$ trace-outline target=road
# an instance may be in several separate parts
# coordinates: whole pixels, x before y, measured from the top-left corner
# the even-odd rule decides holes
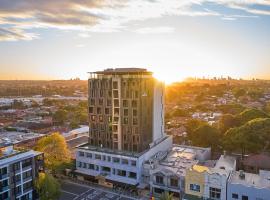
[[[61,184],[61,192],[62,192],[61,196],[58,200],[135,200],[135,198],[122,195],[120,196],[119,194],[91,186],[83,185],[75,183],[69,182],[65,182]]]

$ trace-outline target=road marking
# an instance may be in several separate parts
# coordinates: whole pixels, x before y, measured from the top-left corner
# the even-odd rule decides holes
[[[74,193],[67,191],[61,189],[62,192],[67,193],[73,195],[77,197],[78,195]]]

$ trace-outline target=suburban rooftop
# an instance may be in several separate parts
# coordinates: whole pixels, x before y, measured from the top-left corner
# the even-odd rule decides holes
[[[266,188],[270,189],[270,177],[268,178],[266,178],[257,174],[248,173],[239,171],[234,171],[233,173],[232,171],[230,178],[229,177],[229,182],[232,184],[239,184],[251,187],[262,188]],[[241,173],[243,173],[243,176],[241,176]]]

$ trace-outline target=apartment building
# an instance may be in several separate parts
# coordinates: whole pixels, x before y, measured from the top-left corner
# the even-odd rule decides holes
[[[90,135],[89,143],[93,146],[100,146],[116,150],[120,150],[132,152],[141,152],[149,148],[149,145],[155,141],[164,137],[164,85],[160,82],[153,78],[152,73],[145,69],[137,68],[116,68],[90,73],[89,84],[89,137]]]
[[[36,199],[37,195],[35,191],[33,186],[34,182],[38,175],[38,171],[43,170],[43,154],[32,150],[22,150],[14,149],[12,144],[2,143],[0,145],[0,200],[9,200],[13,199],[20,200],[29,200]]]
[[[172,138],[168,136],[164,133],[164,85],[152,76],[152,72],[139,68],[119,68],[115,69],[109,69],[90,73],[89,84],[89,144],[85,144],[78,147],[76,153],[76,171],[80,179],[95,181],[106,185],[117,184],[126,184],[135,186],[141,183],[142,175],[142,163],[158,152],[169,150],[172,146]]]

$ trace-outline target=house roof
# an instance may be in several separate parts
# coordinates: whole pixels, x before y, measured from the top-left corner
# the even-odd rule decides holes
[[[268,154],[263,153],[261,154],[257,154],[251,155],[244,159],[243,162],[244,165],[249,166],[258,167],[268,169],[270,168],[270,155]]]

